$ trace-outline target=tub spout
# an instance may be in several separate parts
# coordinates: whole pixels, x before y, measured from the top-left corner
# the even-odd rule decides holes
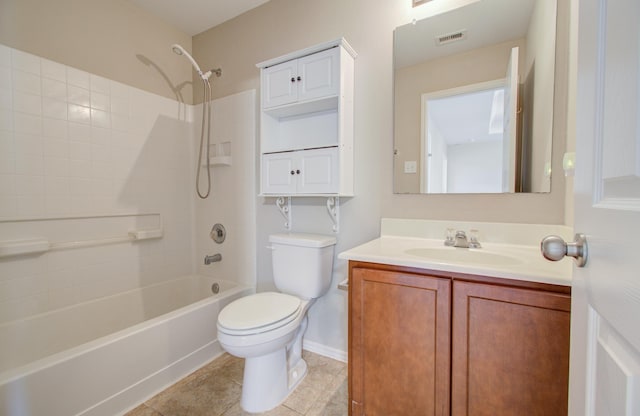
[[[205,256],[204,260],[204,264],[207,265],[208,265],[214,262],[219,262],[222,260],[222,256],[219,252],[218,254],[210,255]]]

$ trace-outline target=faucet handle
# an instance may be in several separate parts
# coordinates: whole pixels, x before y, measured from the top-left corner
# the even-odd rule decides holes
[[[477,229],[472,229],[470,230],[469,231],[469,248],[481,248],[481,245],[478,240],[478,235],[479,233]]]
[[[465,231],[461,230],[457,230],[455,236],[457,238],[467,238]]]

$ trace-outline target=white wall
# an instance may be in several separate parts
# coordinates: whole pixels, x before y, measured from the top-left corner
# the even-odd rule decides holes
[[[213,148],[217,143],[230,142],[231,166],[212,166],[211,171],[211,195],[205,200],[195,197],[195,178],[191,178],[187,188],[195,200],[194,237],[196,241],[195,260],[199,274],[216,276],[221,279],[235,281],[239,283],[254,286],[256,282],[256,206],[257,194],[255,178],[256,172],[256,121],[257,99],[255,89],[213,100],[211,108],[212,116],[211,144]],[[194,107],[193,139],[194,143],[194,160],[197,160],[200,141],[202,113],[202,103]],[[217,223],[221,223],[227,231],[227,237],[222,244],[215,243],[210,237],[211,228]],[[222,261],[204,266],[204,255],[222,254]],[[200,186],[201,192],[206,192],[207,177],[206,168],[201,168]]]
[[[502,189],[502,141],[492,141],[488,142],[470,143],[448,146],[448,170],[447,174],[448,192],[453,193],[500,193]]]
[[[0,45],[0,241],[45,237],[53,242],[97,239],[126,236],[130,227],[154,225],[139,217],[111,217],[123,214],[160,213],[164,228],[163,239],[58,251],[32,256],[14,257],[0,260],[0,321],[10,320],[158,282],[192,272],[192,155],[190,111],[184,104],[83,71]]]

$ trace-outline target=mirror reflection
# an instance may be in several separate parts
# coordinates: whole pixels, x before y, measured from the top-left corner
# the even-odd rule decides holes
[[[481,0],[451,11],[396,28],[394,35],[394,122],[394,193],[470,193],[549,192],[550,188],[555,56],[556,0]]]

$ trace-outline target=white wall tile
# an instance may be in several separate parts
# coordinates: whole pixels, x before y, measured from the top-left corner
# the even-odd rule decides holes
[[[65,158],[45,157],[44,160],[44,171],[45,175],[50,176],[69,176],[69,160]]]
[[[14,121],[13,126],[16,133],[36,135],[42,135],[42,118],[37,116],[15,112],[14,115]]]
[[[48,98],[42,98],[42,115],[46,117],[62,120],[67,120],[67,104],[66,102]]]
[[[0,154],[15,153],[15,143],[14,136],[13,132],[0,130]]]
[[[13,111],[8,110],[4,109],[0,109],[0,130],[4,130],[13,131],[14,129]]]
[[[103,111],[95,109],[91,109],[91,121],[92,125],[97,127],[108,128],[111,126],[111,122],[110,113]]]
[[[19,175],[36,175],[40,176],[44,174],[44,161],[42,156],[35,156],[27,154],[16,154],[16,166],[15,173]]]
[[[15,186],[13,175],[9,174],[0,174],[0,198],[10,196],[15,194],[15,189],[14,184]]]
[[[11,89],[6,87],[0,87],[0,109],[11,110],[12,110],[13,106],[13,98]]]
[[[110,99],[109,95],[97,92],[91,91],[91,107],[95,109],[106,111],[111,111],[110,103]]]
[[[106,94],[110,94],[110,84],[108,79],[95,75],[91,74],[90,77],[91,91]]]
[[[41,78],[37,75],[30,73],[14,69],[12,72],[12,83],[14,91],[24,92],[37,95],[41,95]]]
[[[174,141],[175,129],[167,119],[176,117],[176,102],[79,70],[28,54],[19,53],[0,45],[0,215],[2,219],[21,217],[49,217],[143,211],[160,212],[169,229],[174,224],[191,224],[191,183],[190,152]],[[173,233],[156,242],[55,252],[36,257],[36,263],[16,261],[0,262],[0,281],[6,289],[0,303],[0,321],[68,305],[83,299],[102,296],[146,284],[156,283],[192,271],[190,226],[183,227],[188,231]],[[168,265],[141,266],[143,255],[165,260]],[[99,231],[78,220],[81,233],[90,234]],[[38,235],[38,227],[24,230],[25,236]],[[61,230],[68,225],[62,220],[54,220],[53,224]],[[6,282],[26,275],[27,280]],[[19,296],[19,303],[6,298]],[[118,260],[105,263],[105,257]]]
[[[91,171],[91,164],[90,160],[69,159],[68,166],[69,167],[68,176],[71,178],[89,178]]]
[[[16,132],[14,136],[15,138],[15,150],[16,154],[28,155],[35,156],[43,156],[43,140],[41,136],[24,134],[18,133]]]
[[[90,74],[84,71],[79,70],[71,67],[67,67],[67,83],[72,86],[77,86],[90,91]]]
[[[15,154],[0,154],[0,174],[11,174],[15,173],[16,161]]]
[[[15,175],[14,178],[16,187],[15,192],[17,196],[39,196],[43,195],[44,191],[44,176],[22,175]]]
[[[38,116],[42,116],[42,98],[38,95],[29,94],[23,93],[16,91],[13,96],[13,107],[14,111],[16,111]]]
[[[87,125],[69,122],[68,125],[68,137],[70,141],[90,142],[91,138],[91,127]]]
[[[43,216],[45,212],[44,205],[44,195],[38,195],[16,196],[17,209],[18,215],[24,217],[39,217]]]
[[[66,139],[62,139],[47,137],[43,138],[44,148],[44,157],[53,157],[69,159],[69,143]]]
[[[7,67],[1,67],[0,65],[0,86],[1,88],[10,90],[13,88],[12,85],[12,69]]]
[[[67,80],[66,73],[66,66],[56,62],[48,60],[43,58],[41,61],[41,69],[43,80],[43,85],[45,80],[49,80],[50,79],[60,81],[66,84]]]
[[[11,67],[11,49],[8,47],[4,45],[0,44],[0,67]]]
[[[75,104],[81,106],[89,107],[91,103],[91,95],[90,90],[76,86],[68,85],[67,88],[67,101],[71,104]]]
[[[40,76],[41,72],[40,63],[40,58],[34,55],[14,49],[12,49],[11,52],[12,63],[12,67],[21,71],[28,72]]]
[[[59,81],[59,80],[43,78],[42,81],[42,96],[62,101],[67,101],[67,86],[66,82]]]
[[[95,127],[95,126],[91,128],[91,141],[93,144],[108,145],[111,143],[111,130],[107,128]]]
[[[87,125],[91,123],[91,114],[90,109],[91,108],[73,104],[68,104],[68,121],[83,124],[87,124]]]

